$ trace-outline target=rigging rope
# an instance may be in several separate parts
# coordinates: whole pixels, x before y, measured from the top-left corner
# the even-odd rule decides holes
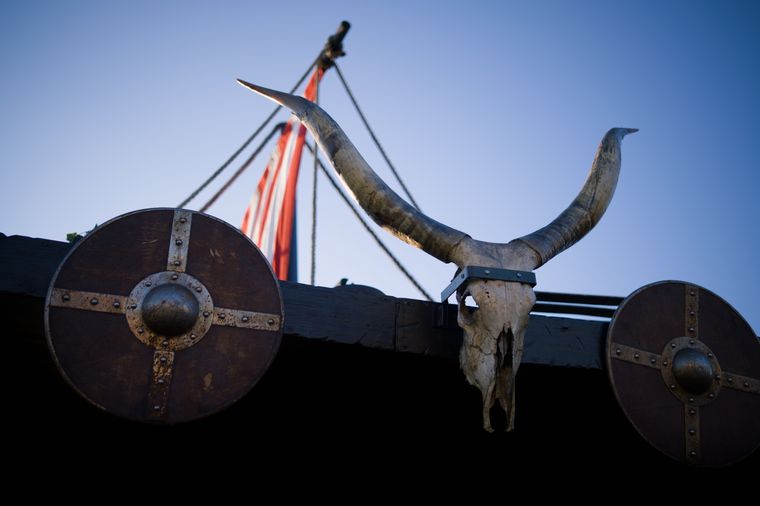
[[[371,235],[378,245],[389,257],[397,267],[418,290],[427,300],[433,302],[433,299],[387,247],[360,214],[343,191],[340,186],[333,178],[322,162],[319,158],[315,158],[322,172],[328,179],[337,192],[367,231]],[[305,145],[313,155],[316,151],[312,145],[307,142],[306,141]]]
[[[404,183],[395,167],[394,167],[367,120],[346,81],[336,61],[332,63],[347,93],[365,126],[380,152],[406,195],[417,210],[422,211]]]
[[[199,211],[204,212],[228,189],[231,185],[248,167],[274,135],[276,133],[281,132],[285,124],[281,122],[276,125],[262,142],[249,157],[229,179],[206,203]]]
[[[316,269],[316,245],[317,223],[317,184],[318,154],[317,150],[312,150],[314,160],[313,165],[312,207],[312,217],[311,240],[311,260],[310,283],[313,287],[315,285]],[[320,84],[319,80],[316,80],[315,85],[315,92],[314,103],[318,105],[319,103],[319,88]]]
[[[212,175],[184,200],[177,206],[182,209],[202,191],[231,164],[234,160],[255,138],[275,116],[282,106],[278,105],[257,129]],[[322,52],[313,62],[290,91],[292,95],[296,90],[308,76],[311,71],[323,56]]]

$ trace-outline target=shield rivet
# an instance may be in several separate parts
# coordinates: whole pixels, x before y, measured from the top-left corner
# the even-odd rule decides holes
[[[690,456],[692,457],[696,457],[697,455],[697,454],[694,450],[690,451]]]
[[[622,354],[621,353],[621,349],[619,348],[617,348],[615,352],[618,355]]]
[[[158,380],[157,378],[157,384],[162,385],[166,382],[165,381],[163,378],[159,378]]]
[[[640,354],[639,353],[635,353],[634,355],[634,359],[638,360],[640,358]]]
[[[249,317],[247,316],[243,316],[242,319],[243,322],[247,322],[249,321]]]
[[[712,393],[709,393],[708,396],[708,398],[712,399],[716,396]]]
[[[743,384],[744,388],[748,388],[749,387],[749,383],[745,381]]]
[[[172,263],[176,266],[180,266],[181,265],[181,261],[180,260],[176,260]]]
[[[154,411],[160,411],[160,405],[154,405],[153,408]]]
[[[694,398],[692,397],[691,397],[688,399],[689,403],[693,403],[694,402]]]
[[[118,301],[114,301],[113,303],[113,307],[115,308],[119,308],[120,306],[120,302]]]
[[[202,287],[199,286],[195,288],[195,291],[199,293],[202,292]]]
[[[733,381],[733,378],[729,376],[727,378],[727,382],[730,383],[734,382]]]
[[[171,277],[172,280],[177,280],[179,276],[176,274],[172,274]]]
[[[65,301],[69,301],[70,299],[70,295],[68,294],[63,294],[62,298],[64,302]]]
[[[168,347],[169,341],[167,340],[163,340],[162,342],[162,346],[166,347],[167,345]]]
[[[218,319],[225,319],[226,316],[225,313],[219,313],[218,317],[220,318]]]
[[[651,359],[650,357],[650,363],[655,364],[656,362],[656,358],[652,357]]]
[[[670,387],[671,389],[675,389],[676,387],[676,385],[675,384],[671,384]]]
[[[274,319],[270,319],[272,318],[268,319],[267,323],[271,326],[272,324],[273,326],[275,322]]]
[[[204,311],[203,314],[204,317],[208,317],[210,314],[208,311]]]
[[[667,360],[663,360],[662,364],[664,365],[662,366],[666,366],[668,365],[668,361]]]
[[[175,243],[177,246],[181,246],[183,243],[184,242],[180,239],[177,239],[175,242]]]
[[[695,415],[696,413],[696,409],[695,411],[692,407],[690,410],[689,408],[689,414],[691,415]]]
[[[145,286],[148,287],[152,286],[152,282],[149,281],[145,283]]]
[[[159,357],[161,358],[159,359],[162,364],[165,364],[167,362],[167,358],[162,356],[163,357]]]
[[[694,428],[690,428],[688,431],[690,435],[694,436],[696,434],[696,430]]]
[[[675,343],[671,343],[670,347],[671,345],[671,349],[672,347],[673,349],[677,346],[676,345]]]
[[[139,335],[140,334],[143,334],[144,332],[144,328],[140,327],[138,330]]]
[[[182,217],[179,219],[180,223],[184,223],[183,224],[187,222],[187,219],[184,217]]]
[[[196,339],[197,335],[193,333],[193,334],[190,335],[191,340],[192,339]]]
[[[98,300],[97,298],[93,298],[90,300],[90,304],[92,305],[96,305],[98,304]]]

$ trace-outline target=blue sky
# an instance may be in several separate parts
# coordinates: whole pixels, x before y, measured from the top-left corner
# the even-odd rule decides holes
[[[759,284],[760,155],[755,146],[759,98],[760,3],[751,1],[375,2],[289,2],[287,9],[273,2],[42,2],[0,2],[0,232],[63,240],[67,232],[86,230],[117,215],[140,208],[177,205],[232,153],[270,111],[272,104],[235,84],[235,77],[278,89],[289,89],[343,18],[352,23],[341,68],[391,157],[426,213],[479,239],[504,242],[543,226],[568,205],[582,184],[600,139],[609,127],[636,127],[642,130],[624,141],[622,176],[610,209],[590,236],[537,271],[540,290],[624,295],[649,282],[675,278],[700,284],[724,297],[760,332]],[[416,291],[374,245],[323,178],[320,179],[317,284],[331,286],[343,277],[377,287],[391,295],[419,298]],[[335,76],[328,71],[320,91],[321,103],[342,125],[380,175],[395,186]],[[381,232],[386,242],[434,295],[446,286],[455,270]],[[265,160],[264,155],[209,212],[237,226]],[[305,164],[299,186],[300,272],[308,274],[311,167]],[[199,208],[211,193],[206,192],[189,207]]]

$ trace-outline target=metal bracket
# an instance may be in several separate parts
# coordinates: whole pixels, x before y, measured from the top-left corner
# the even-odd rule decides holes
[[[507,269],[473,266],[465,266],[461,271],[441,293],[441,301],[446,302],[450,296],[464,284],[471,279],[497,280],[527,284],[531,286],[536,286],[536,278],[534,273],[529,271],[522,271]]]

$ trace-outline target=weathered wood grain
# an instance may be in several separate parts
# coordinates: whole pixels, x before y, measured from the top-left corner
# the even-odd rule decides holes
[[[285,336],[429,356],[456,359],[461,342],[461,331],[456,323],[456,309],[454,305],[427,302],[388,296],[375,289],[352,285],[334,288],[316,287],[295,283],[281,282],[285,311]],[[17,236],[8,237],[0,234],[0,296],[4,300],[3,311],[13,327],[30,329],[28,337],[43,340],[41,321],[31,321],[42,314],[42,302],[53,274],[70,247],[68,243]],[[545,316],[533,314],[527,331],[523,361],[527,363],[600,369],[603,343],[608,326],[607,322]]]

